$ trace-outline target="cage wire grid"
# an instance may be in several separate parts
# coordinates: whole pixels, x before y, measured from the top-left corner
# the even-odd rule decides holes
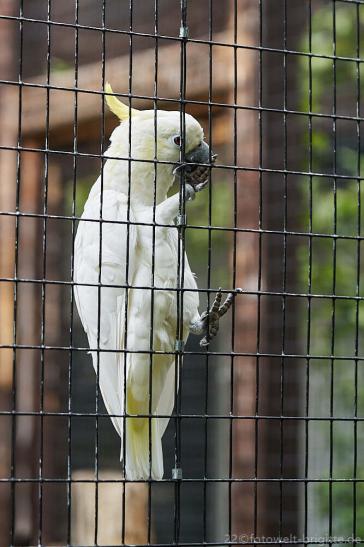
[[[158,116],[154,117],[155,149],[154,160],[140,160],[131,156],[131,124],[129,124],[129,155],[119,159],[105,154],[105,92],[79,87],[79,31],[90,29],[102,34],[101,81],[104,90],[106,82],[106,34],[126,35],[129,41],[129,71],[128,92],[115,94],[129,104],[130,113],[134,99],[147,99],[152,102],[155,112],[160,101],[180,110],[181,141],[180,162],[184,161],[185,113],[191,104],[207,107],[207,140],[212,143],[213,107],[219,107],[233,112],[233,162],[212,164],[210,155],[209,169],[218,173],[222,169],[232,172],[234,206],[232,227],[213,226],[212,204],[213,190],[211,183],[204,191],[208,198],[208,224],[189,225],[185,204],[185,184],[180,184],[180,210],[175,228],[178,232],[178,286],[165,288],[177,293],[177,314],[176,349],[170,352],[174,357],[175,375],[175,409],[170,420],[174,423],[174,470],[166,469],[163,481],[174,483],[174,545],[220,545],[221,541],[209,541],[207,530],[207,485],[215,481],[228,484],[228,524],[226,544],[268,542],[257,539],[259,506],[258,499],[259,484],[271,481],[279,484],[279,536],[284,528],[283,483],[298,482],[303,485],[302,538],[290,539],[289,543],[312,544],[323,542],[307,539],[309,528],[308,488],[311,482],[326,482],[328,486],[328,540],[323,543],[335,544],[343,541],[333,539],[333,485],[340,480],[352,484],[352,535],[357,536],[357,485],[364,480],[357,477],[358,425],[362,420],[358,414],[358,374],[363,358],[360,354],[360,304],[363,300],[360,283],[361,256],[361,168],[360,161],[362,116],[360,86],[361,69],[360,14],[361,0],[332,0],[332,54],[313,52],[312,37],[312,0],[306,1],[308,20],[308,51],[289,49],[287,39],[287,0],[283,0],[283,48],[263,46],[263,0],[256,0],[259,7],[259,45],[243,44],[238,41],[238,0],[232,1],[233,39],[230,43],[213,40],[213,0],[208,0],[208,35],[206,39],[188,37],[188,15],[193,3],[180,0],[180,28],[170,36],[159,33],[159,1],[154,0],[154,33],[136,32],[133,26],[134,1],[129,0],[129,30],[108,28],[106,24],[107,0],[100,2],[102,26],[88,26],[79,22],[80,0],[74,0],[74,23],[52,20],[52,0],[47,0],[47,20],[24,17],[24,0],[19,0],[19,16],[1,15],[1,19],[17,22],[20,48],[19,54],[18,80],[2,79],[0,84],[15,87],[19,90],[18,111],[18,133],[16,146],[1,143],[1,150],[17,152],[16,211],[3,210],[0,215],[15,218],[15,248],[14,277],[1,277],[3,283],[12,283],[14,287],[13,344],[2,344],[1,348],[13,350],[12,387],[12,410],[1,410],[1,415],[12,418],[10,477],[0,481],[11,485],[11,516],[10,545],[16,545],[16,485],[25,482],[36,483],[38,487],[38,510],[37,537],[38,545],[43,545],[43,488],[47,482],[67,483],[67,545],[72,545],[72,484],[83,480],[72,478],[72,434],[73,418],[82,416],[95,418],[94,480],[95,488],[94,545],[98,545],[99,483],[129,481],[104,479],[99,476],[99,419],[111,416],[100,409],[100,387],[96,381],[94,413],[75,412],[72,407],[73,352],[87,352],[88,348],[75,346],[73,329],[75,309],[73,282],[47,279],[47,229],[50,218],[72,223],[71,279],[74,272],[74,243],[78,218],[76,211],[76,194],[79,157],[99,159],[101,178],[100,220],[86,219],[100,225],[99,252],[98,306],[99,333],[97,347],[89,349],[97,353],[97,379],[99,371],[100,349],[100,317],[101,287],[116,287],[103,283],[101,278],[103,225],[113,223],[103,218],[103,167],[106,159],[127,160],[129,181],[133,162],[152,163],[154,170],[153,223],[134,222],[130,216],[130,185],[128,194],[127,233],[127,257],[130,252],[130,226],[152,226],[154,247],[156,226],[169,226],[156,223],[157,196],[156,191],[157,167],[167,163],[157,159]],[[208,296],[208,307],[217,288],[211,286],[212,260],[212,231],[220,231],[232,233],[232,289],[241,284],[244,295],[256,296],[257,322],[255,351],[240,351],[235,347],[238,334],[234,329],[238,294],[232,309],[231,351],[186,350],[183,345],[184,268],[185,234],[188,229],[207,231],[207,286],[195,290]],[[181,406],[183,356],[200,355],[208,383],[210,356],[223,356],[229,359],[230,411],[224,415],[209,415],[208,390],[204,395],[204,414],[183,414]],[[67,478],[50,479],[44,476],[43,446],[44,419],[47,415],[67,417]],[[17,354],[18,350],[40,350],[40,411],[22,412],[17,410]],[[45,410],[44,398],[45,376],[45,353],[50,349],[68,353],[68,409],[62,413]],[[38,479],[18,478],[16,462],[16,418],[23,415],[36,416],[39,421],[39,444]],[[72,215],[49,213],[48,204],[49,159],[51,155],[71,156],[73,164]],[[23,81],[23,28],[26,21],[47,27],[47,71],[45,84]],[[70,290],[68,306],[70,317],[69,345],[47,346],[45,335],[47,285],[62,285]],[[50,93],[55,90],[70,92],[74,96],[73,151],[50,147]],[[18,286],[23,283],[39,285],[41,289],[40,344],[18,344]],[[22,132],[23,88],[40,88],[46,90],[45,147],[23,145]],[[188,483],[203,483],[203,542],[185,542],[180,540],[181,530],[180,509],[181,485]],[[18,276],[20,220],[24,218],[38,218],[42,223],[41,258],[41,274],[38,279]],[[54,85],[51,80],[52,30],[55,26],[74,30],[74,87]],[[78,125],[79,93],[99,95],[102,111],[100,123],[101,140],[99,153],[80,152],[78,148]],[[24,151],[44,156],[43,212],[31,213],[21,209],[20,196],[23,177],[21,155]],[[204,438],[200,448],[203,453],[204,475],[198,478],[186,478],[181,472],[182,421],[187,418],[204,421]],[[209,418],[229,421],[229,472],[227,478],[208,478],[207,430]],[[234,362],[237,357],[252,357],[255,361],[256,373],[255,412],[250,415],[234,414]],[[276,419],[280,425],[280,474],[271,478],[258,477],[259,422]],[[188,43],[207,45],[209,54],[208,98],[204,101],[186,99]],[[254,421],[254,477],[238,477],[234,475],[232,443],[233,425],[236,420]],[[133,93],[134,37],[154,38],[154,88],[152,96]],[[266,356],[280,359],[280,412],[275,416],[261,414],[259,384],[260,362]],[[232,488],[235,483],[253,483],[254,495],[253,539],[239,540],[232,527],[233,497]],[[179,99],[160,96],[158,82],[159,54],[161,43],[166,40],[178,43],[180,50]],[[313,420],[329,423],[329,479],[309,477],[309,423]],[[330,416],[311,416],[310,411],[310,364],[313,359],[330,361]],[[257,173],[259,181],[259,219],[257,228],[240,226],[237,209],[239,173]],[[282,176],[284,183],[283,229],[264,229],[263,214],[263,175],[272,173]],[[291,236],[308,239],[307,292],[294,292],[287,289],[287,240]],[[241,109],[257,113],[259,132],[259,163],[257,167],[239,164],[238,136],[238,113]],[[334,369],[335,361],[354,361],[354,417],[335,417],[334,394]],[[264,233],[283,236],[283,253],[282,260],[283,282],[281,291],[265,290],[263,280],[262,250]],[[280,170],[263,166],[263,115],[268,112],[282,114],[284,163]],[[213,46],[229,47],[233,53],[233,96],[232,103],[213,101]],[[309,79],[308,96],[308,112],[288,108],[287,60],[289,56],[307,58]],[[282,314],[281,353],[262,350],[261,331],[262,297],[280,297]],[[287,420],[304,424],[303,459],[304,477],[284,478],[283,459],[285,448],[284,424]],[[264,52],[281,54],[283,58],[284,88],[283,108],[266,107],[263,100]],[[313,179],[333,180],[334,219],[333,234],[315,231],[313,219]],[[309,222],[307,231],[291,230],[288,225],[288,185],[290,176],[297,176],[308,181]],[[334,478],[334,421],[353,423],[353,476],[340,479]],[[316,237],[332,242],[332,294],[314,294],[312,281],[313,243]],[[245,289],[243,280],[237,279],[238,237],[239,233],[258,234],[257,289]],[[258,102],[256,106],[239,104],[238,90],[239,70],[238,54],[241,49],[258,54]],[[305,351],[295,354],[286,349],[286,316],[287,298],[303,300],[307,309]],[[284,404],[286,360],[295,358],[304,360],[303,416],[287,415]],[[312,61],[321,59],[332,62],[333,98],[332,112],[315,112],[313,106]],[[308,120],[308,169],[289,169],[287,116]],[[340,120],[356,123],[357,149],[356,175],[339,173],[337,169],[337,125]],[[336,43],[336,12],[338,4],[351,4],[356,9],[356,58],[337,54]],[[356,242],[356,294],[337,294],[337,245],[340,240]],[[355,354],[337,354],[335,342],[337,304],[340,300],[355,302]],[[317,299],[327,300],[331,305],[330,356],[312,353],[312,304]],[[338,182],[350,181],[357,183],[357,204],[356,235],[338,234]],[[337,62],[353,63],[356,68],[356,114],[351,116],[337,112]],[[333,172],[317,171],[314,166],[313,124],[315,119],[324,119],[332,124],[333,146]],[[129,280],[129,260],[125,261],[126,283],[120,288],[151,291],[149,366],[156,351],[153,347],[153,320],[155,290],[155,258],[153,252],[151,285],[133,286]],[[154,480],[146,480],[148,488],[147,545],[157,545],[152,534],[151,491]],[[151,447],[152,380],[149,374],[149,411],[141,417],[149,420],[149,455]],[[126,336],[128,328],[128,290],[126,290],[124,325]],[[124,357],[124,372],[130,349],[119,349]],[[125,510],[123,520],[121,543],[125,544]],[[124,426],[123,458],[125,462],[125,430]],[[123,487],[123,508],[127,501]],[[127,420],[127,415],[112,415]],[[360,538],[352,542],[363,543]]]

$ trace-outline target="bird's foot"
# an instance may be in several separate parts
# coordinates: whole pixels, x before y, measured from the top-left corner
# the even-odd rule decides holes
[[[187,183],[186,182],[185,189],[185,199],[186,201],[190,201],[195,199],[195,195],[196,193],[201,191],[208,185],[209,181],[208,179],[205,180],[197,184],[192,186],[191,184]]]
[[[208,346],[211,341],[216,335],[219,329],[219,321],[222,316],[226,314],[233,302],[235,295],[234,293],[229,293],[223,304],[221,306],[222,294],[221,288],[216,295],[213,303],[209,311],[204,312],[201,316],[198,322],[191,325],[191,331],[197,334],[202,334],[206,335],[200,340],[200,346],[203,347]]]
[[[187,201],[191,201],[195,199],[196,190],[189,184],[186,184],[185,187],[185,200]]]

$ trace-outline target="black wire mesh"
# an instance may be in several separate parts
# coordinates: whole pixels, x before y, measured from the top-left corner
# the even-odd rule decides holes
[[[0,2],[3,33],[0,152],[2,249],[1,254],[1,408],[0,545],[167,545],[207,545],[269,543],[320,544],[361,543],[364,537],[362,337],[361,199],[363,47],[361,38],[364,4],[362,0],[276,0],[227,0],[124,2],[20,2]],[[164,479],[152,479],[153,381],[149,373],[148,412],[136,414],[138,419],[148,418],[149,478],[130,481],[119,461],[118,444],[109,416],[124,422],[122,461],[126,461],[125,425],[134,413],[107,413],[98,381],[102,355],[116,353],[101,342],[102,291],[106,288],[126,289],[122,323],[126,339],[131,326],[129,295],[142,290],[150,305],[148,349],[117,348],[126,375],[129,355],[147,355],[151,371],[156,356],[171,355],[175,372],[174,407],[164,441]],[[158,109],[180,111],[180,165],[186,162],[186,113],[192,113],[203,124],[210,147],[208,187],[186,206],[186,179],[182,169],[176,226],[156,220],[158,170],[176,163],[158,159]],[[154,109],[154,150],[151,158],[133,157],[131,122],[127,155],[107,154],[107,140],[114,126],[104,102],[106,80],[113,82],[116,96],[129,106],[129,119],[135,106]],[[209,309],[221,283],[225,297],[231,292],[237,297],[213,344],[203,350],[192,336],[184,344],[185,278],[185,250],[201,276],[196,291],[203,299],[199,310]],[[166,351],[155,349],[154,316],[158,312],[155,250],[157,229],[177,231],[176,285],[163,287],[176,301],[175,345]],[[104,220],[105,160],[127,161],[129,185],[126,220]],[[96,283],[75,283],[75,236],[81,223],[97,224],[99,265]],[[102,276],[103,229],[125,227],[126,247],[125,284],[105,283]],[[150,222],[131,217],[131,171],[138,163],[154,171]],[[88,347],[75,308],[74,285],[97,288],[98,331],[96,347]],[[135,283],[129,270],[132,257],[137,251],[131,243],[131,230],[151,229],[150,284]],[[100,217],[80,219],[87,192],[100,173]],[[92,378],[90,349],[96,356],[96,380]],[[211,150],[218,148],[219,158],[214,163]],[[127,401],[126,382],[120,388]]]

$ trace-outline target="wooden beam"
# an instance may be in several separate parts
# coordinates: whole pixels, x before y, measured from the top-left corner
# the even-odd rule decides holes
[[[49,93],[49,122],[50,138],[69,143],[72,135],[75,113],[75,73],[73,69],[51,74],[50,85],[64,89],[51,89]],[[79,130],[79,137],[90,137],[89,124],[102,121],[102,76],[101,63],[97,62],[78,68],[78,89],[88,90],[77,92],[77,123]],[[23,86],[22,91],[22,136],[44,135],[46,127],[47,93],[46,88]],[[187,81],[188,79],[187,99],[207,101],[207,83],[209,79],[209,46],[204,44],[188,43],[188,50]],[[164,46],[160,40],[159,61],[157,70],[158,96],[179,101],[179,81],[180,45],[178,41]],[[155,53],[154,48],[133,53],[132,84],[132,93],[141,96],[153,96],[155,77],[154,59]],[[222,46],[213,46],[213,84],[212,92],[214,101],[220,101],[227,93],[226,69],[226,48]],[[129,55],[106,61],[106,79],[112,83],[115,92],[127,93],[129,78]],[[18,104],[18,88],[9,85],[4,91],[4,103],[11,105]],[[133,107],[152,108],[152,100],[133,99]],[[158,101],[160,107],[178,111],[178,102]],[[17,118],[13,110],[13,116],[7,117],[7,122],[13,131]],[[46,85],[46,76],[42,75],[31,82],[37,85]],[[225,33],[220,33],[215,36],[217,41],[229,41]],[[106,108],[105,115],[110,116]],[[82,127],[87,127],[84,133]]]

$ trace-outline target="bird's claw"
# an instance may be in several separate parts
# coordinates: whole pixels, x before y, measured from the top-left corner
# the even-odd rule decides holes
[[[198,191],[199,192],[205,188],[208,184],[208,179],[194,186],[190,185],[192,184],[186,183],[185,188],[185,197],[186,201],[191,201],[195,199],[195,195]]]
[[[207,178],[205,181],[201,182],[194,186],[194,188],[195,192],[199,192],[205,188],[208,184],[209,183],[209,179]]]
[[[185,200],[187,201],[191,201],[195,199],[196,189],[191,186],[193,185],[187,184],[185,186]]]
[[[213,303],[209,311],[205,312],[201,316],[201,320],[204,324],[205,336],[201,339],[200,344],[201,347],[205,347],[209,345],[210,341],[215,337],[219,329],[219,321],[222,316],[226,314],[233,302],[235,294],[230,292],[222,305],[221,304],[222,296],[222,292],[220,288],[216,295]]]

